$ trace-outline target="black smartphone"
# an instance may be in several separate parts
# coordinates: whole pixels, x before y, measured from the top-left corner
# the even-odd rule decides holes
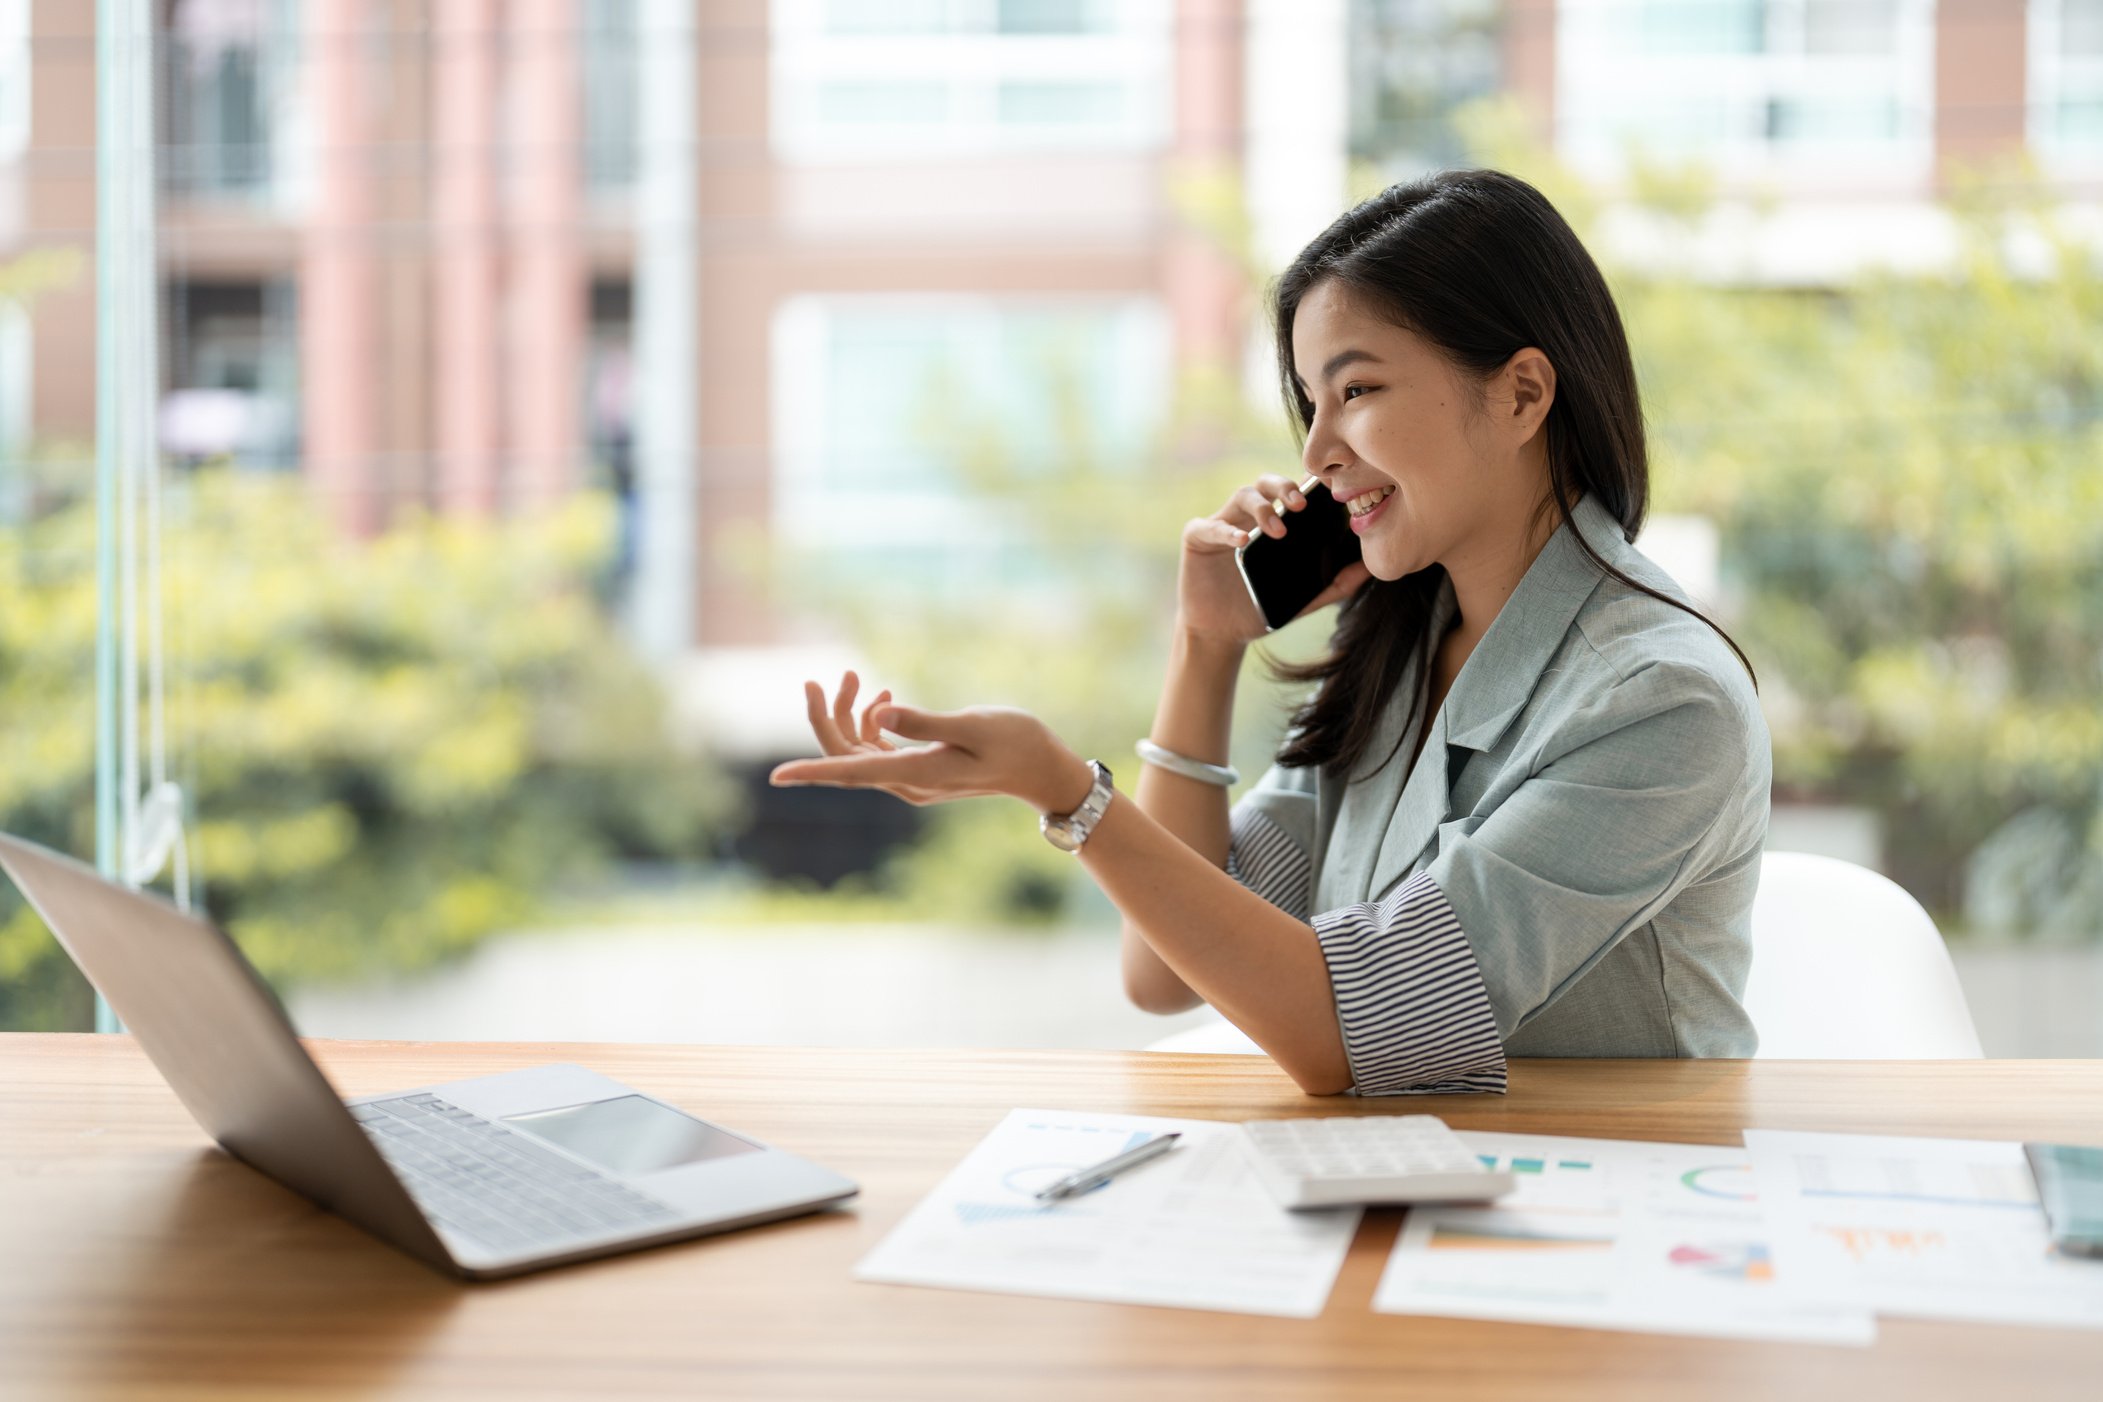
[[[1361,543],[1350,527],[1348,511],[1312,476],[1299,487],[1306,504],[1300,511],[1284,513],[1286,533],[1281,539],[1259,532],[1235,554],[1245,584],[1271,631],[1290,623],[1349,565],[1361,559]]]

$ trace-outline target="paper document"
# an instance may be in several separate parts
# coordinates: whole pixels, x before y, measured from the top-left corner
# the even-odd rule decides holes
[[[1519,1187],[1492,1205],[1412,1207],[1374,1296],[1374,1308],[1383,1312],[1533,1322],[1605,1329],[1865,1345],[1874,1341],[1874,1319],[1865,1309],[1811,1298],[1779,1273],[1745,1153],[1733,1148],[1463,1131],[1458,1136],[1490,1166],[1515,1172]]]
[[[1278,1207],[1256,1178],[1232,1123],[1015,1109],[855,1269],[860,1280],[1302,1317],[1320,1314],[1362,1214],[1355,1208],[1296,1214]],[[1185,1135],[1177,1148],[1096,1188],[1046,1205],[1032,1195],[1053,1181],[1171,1130]]]
[[[2056,1255],[2020,1144],[2006,1142],[1749,1130],[1744,1135],[1784,1269],[1834,1293],[1882,1312],[1945,1318],[2103,1329],[2103,1262]]]

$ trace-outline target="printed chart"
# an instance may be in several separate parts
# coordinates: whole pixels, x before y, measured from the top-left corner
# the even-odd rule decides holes
[[[1782,1269],[1829,1294],[1887,1313],[2103,1329],[2103,1269],[2055,1255],[2019,1143],[1749,1130],[1745,1134]]]
[[[1748,1160],[1716,1147],[1463,1132],[1461,1136],[1487,1165],[1513,1170],[1519,1186],[1494,1206],[1421,1206],[1409,1214],[1374,1299],[1381,1311],[1538,1322],[1618,1329],[1862,1345],[1873,1341],[1874,1323],[1865,1310],[1820,1303],[1783,1284],[1767,1235]]]

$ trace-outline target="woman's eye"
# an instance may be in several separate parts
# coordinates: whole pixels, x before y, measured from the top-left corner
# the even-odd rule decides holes
[[[1343,397],[1347,402],[1370,390],[1373,387],[1361,385],[1347,385],[1343,391]]]

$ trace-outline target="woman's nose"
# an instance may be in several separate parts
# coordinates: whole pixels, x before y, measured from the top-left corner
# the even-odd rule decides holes
[[[1329,474],[1342,466],[1343,445],[1325,430],[1321,420],[1317,418],[1304,442],[1302,459],[1303,473],[1315,475],[1327,482]]]

